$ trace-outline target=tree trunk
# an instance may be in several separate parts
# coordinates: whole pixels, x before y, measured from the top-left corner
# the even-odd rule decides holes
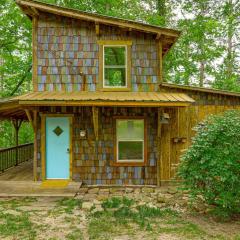
[[[228,3],[227,3],[229,7],[227,19],[228,22],[227,23],[227,58],[226,64],[227,74],[227,78],[231,78],[233,73],[233,33],[234,35],[233,28],[233,4],[232,0],[228,0]]]
[[[206,62],[202,61],[200,63],[200,71],[199,86],[202,87],[203,87],[205,78],[205,63]]]
[[[162,25],[165,26],[166,24],[166,0],[156,0],[156,3],[158,15],[162,17]]]

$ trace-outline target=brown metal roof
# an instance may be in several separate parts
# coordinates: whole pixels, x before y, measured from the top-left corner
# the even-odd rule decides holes
[[[201,87],[192,86],[182,85],[171,83],[165,83],[165,82],[160,84],[160,88],[163,87],[169,88],[172,89],[180,89],[184,90],[193,91],[209,93],[224,95],[238,97],[240,97],[240,92],[236,92],[223,90],[215,89],[211,88]]]
[[[39,105],[43,105],[43,103],[47,103],[51,105],[62,104],[68,105],[75,104],[86,105],[103,106],[111,104],[113,105],[131,106],[131,104],[139,106],[154,106],[167,105],[171,104],[175,106],[181,106],[188,105],[194,102],[194,100],[185,94],[181,93],[171,93],[149,92],[68,92],[33,92],[24,95],[13,98],[12,100],[17,101],[22,105],[32,105],[33,103]]]
[[[26,94],[8,99],[0,99],[0,119],[5,119],[18,118],[27,119],[24,109],[28,107],[49,106],[113,106],[138,107],[158,107],[162,106],[171,107],[184,107],[194,102],[194,100],[185,94],[181,93],[171,93],[149,92],[68,92],[32,92]]]

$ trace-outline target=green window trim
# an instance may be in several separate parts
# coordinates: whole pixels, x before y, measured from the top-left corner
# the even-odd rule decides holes
[[[127,41],[121,40],[98,40],[99,48],[99,74],[98,85],[97,90],[102,91],[131,91],[131,51],[132,41],[126,40]],[[109,48],[108,52],[111,52],[111,48],[114,49],[114,48],[121,52],[120,54],[120,58],[125,60],[118,63],[115,59],[110,57],[110,61],[105,61],[105,50]],[[124,51],[125,56],[123,59],[121,56]],[[107,80],[106,76],[108,76],[108,82],[104,80]],[[109,84],[110,81],[113,84]],[[114,83],[115,80],[115,85]],[[118,83],[119,80],[119,85]]]

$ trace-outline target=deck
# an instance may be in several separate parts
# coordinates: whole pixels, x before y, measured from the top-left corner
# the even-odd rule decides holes
[[[7,170],[1,174],[0,175],[0,181],[32,181],[33,179],[33,163],[31,160],[29,161],[24,162],[17,166],[11,168]]]
[[[0,175],[0,197],[39,197],[43,196],[52,197],[74,197],[78,192],[81,186],[81,182],[70,182],[67,187],[59,188],[44,188],[41,181],[33,182],[33,165],[32,161],[22,162],[19,166],[17,166],[10,168]]]

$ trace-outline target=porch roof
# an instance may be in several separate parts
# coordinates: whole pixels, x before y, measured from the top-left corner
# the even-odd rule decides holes
[[[110,106],[143,107],[158,107],[162,106],[171,107],[183,107],[189,105],[195,101],[187,95],[183,93],[174,93],[152,92],[32,92],[23,95],[0,101],[0,118],[12,118],[16,117],[23,118],[25,115],[24,108],[38,106]]]

